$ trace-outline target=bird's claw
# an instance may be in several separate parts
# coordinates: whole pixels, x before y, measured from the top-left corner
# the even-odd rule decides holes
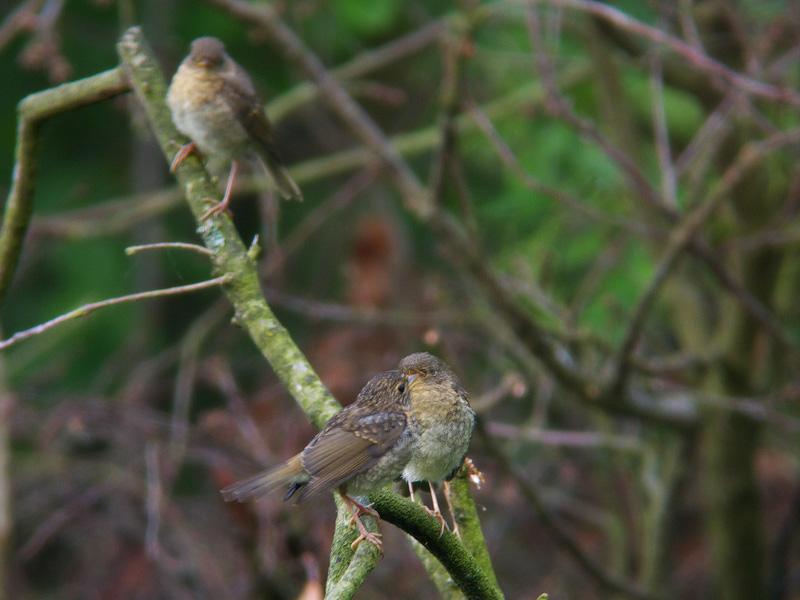
[[[376,510],[359,502],[351,497],[343,495],[343,497],[352,510],[350,519],[349,526],[355,525],[359,532],[359,536],[351,543],[351,548],[355,550],[362,541],[366,541],[372,544],[382,553],[382,545],[381,534],[368,531],[365,525],[361,520],[361,516],[366,515],[379,519],[380,515]]]
[[[351,549],[356,550],[362,541],[367,541],[375,546],[382,555],[383,552],[381,534],[367,531],[359,519],[358,523],[361,524],[359,536],[351,543]]]
[[[194,142],[190,142],[183,145],[176,154],[172,161],[170,165],[170,173],[174,173],[180,165],[190,154],[196,150],[196,146]]]
[[[353,501],[353,506],[355,507],[355,511],[351,514],[350,523],[349,521],[350,526],[354,525],[356,522],[360,522],[360,517],[363,515],[367,515],[379,519],[380,517],[379,513],[374,509],[368,506],[361,504],[357,502]]]
[[[201,217],[201,221],[205,221],[210,218],[218,215],[224,212],[230,217],[233,218],[233,212],[228,208],[228,203],[222,201],[215,204],[203,213]]]
[[[439,537],[441,537],[446,529],[450,529],[444,517],[440,511],[436,509],[432,509],[427,507],[423,505],[423,507],[427,513],[439,522],[441,526]]]

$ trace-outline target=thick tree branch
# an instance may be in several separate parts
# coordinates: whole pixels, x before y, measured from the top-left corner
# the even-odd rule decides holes
[[[6,202],[0,239],[0,307],[3,304],[17,265],[32,212],[36,172],[36,155],[38,150],[39,128],[44,121],[58,114],[110,98],[125,92],[130,88],[120,68],[116,68],[85,79],[65,84],[27,96],[18,104],[18,126],[14,168],[11,188]]]
[[[480,566],[478,562],[453,533],[446,531],[440,535],[441,528],[438,522],[430,517],[421,505],[387,491],[370,494],[370,500],[383,519],[397,526],[417,540],[442,563],[459,586],[467,598],[484,599],[504,598],[502,593],[490,575]]]

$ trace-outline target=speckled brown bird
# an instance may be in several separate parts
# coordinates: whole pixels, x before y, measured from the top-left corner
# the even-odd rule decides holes
[[[416,423],[410,415],[410,402],[407,378],[400,372],[396,370],[378,374],[365,385],[354,402],[338,412],[301,452],[279,467],[234,484],[222,490],[223,499],[241,501],[260,496],[278,487],[287,486],[286,499],[301,502],[336,489],[351,509],[360,534],[353,545],[366,540],[381,548],[380,534],[368,532],[359,517],[364,514],[379,517],[377,512],[351,497],[366,495],[400,478],[404,468],[409,461],[417,434]]]
[[[272,130],[250,76],[226,52],[222,41],[212,37],[201,37],[192,42],[190,52],[174,75],[168,91],[167,100],[176,127],[191,139],[191,143],[182,147],[173,160],[171,167],[172,172],[197,147],[206,157],[230,162],[231,166],[223,199],[205,214],[204,218],[227,210],[238,171],[240,161],[258,157],[267,169],[280,195],[286,199],[302,200],[301,191],[286,170],[277,149]]]
[[[414,441],[411,456],[403,471],[402,477],[407,481],[412,498],[414,498],[413,482],[428,481],[434,510],[428,511],[441,522],[443,532],[446,524],[441,513],[433,484],[444,481],[446,498],[450,504],[447,480],[451,479],[464,460],[473,432],[475,421],[475,413],[469,404],[468,396],[455,374],[445,362],[429,353],[422,352],[408,355],[399,362],[399,370],[407,376],[411,405],[411,414],[418,427],[418,434]],[[453,519],[455,532],[457,527]]]

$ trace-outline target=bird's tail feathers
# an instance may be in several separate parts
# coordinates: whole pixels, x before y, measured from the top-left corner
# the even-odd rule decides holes
[[[275,489],[287,485],[293,491],[307,482],[307,476],[303,468],[298,454],[282,465],[268,471],[260,473],[252,477],[236,482],[220,491],[225,501],[234,501],[243,502],[253,498],[259,497]]]
[[[265,165],[273,181],[278,192],[283,199],[302,201],[303,197],[302,192],[287,170],[278,156],[263,151],[262,155]]]

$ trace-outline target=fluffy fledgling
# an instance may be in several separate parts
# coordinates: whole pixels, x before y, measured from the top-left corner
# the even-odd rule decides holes
[[[191,139],[191,143],[180,149],[171,166],[172,171],[196,148],[209,158],[230,162],[231,167],[223,200],[209,211],[204,218],[227,210],[240,162],[257,156],[267,169],[280,195],[286,199],[302,200],[301,191],[285,169],[262,103],[248,74],[228,55],[222,42],[214,37],[202,37],[192,41],[190,53],[183,61],[174,75],[167,94],[167,101],[176,127]]]

